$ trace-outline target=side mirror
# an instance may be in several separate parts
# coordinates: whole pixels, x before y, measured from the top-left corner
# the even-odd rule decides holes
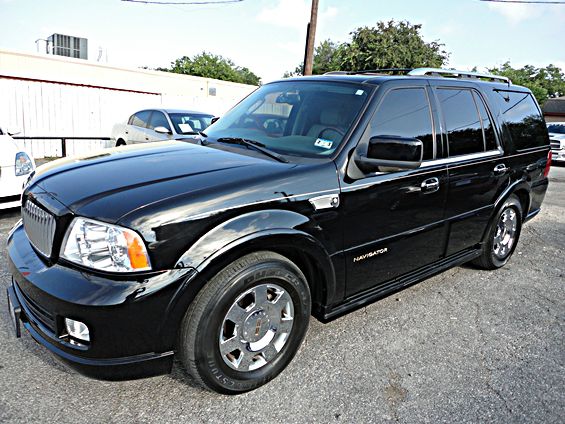
[[[384,135],[371,137],[366,155],[358,155],[356,162],[359,168],[364,172],[378,172],[380,167],[384,167],[404,169],[416,169],[421,166],[423,155],[423,144],[421,140],[414,138],[408,138]]]
[[[219,117],[215,116],[217,117],[213,117],[211,120],[211,124],[213,124],[219,120],[221,118]]]
[[[172,131],[167,128],[162,126],[159,126],[154,128],[154,131],[161,134],[172,134]]]

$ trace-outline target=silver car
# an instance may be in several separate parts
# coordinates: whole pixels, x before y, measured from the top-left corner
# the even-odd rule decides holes
[[[200,131],[204,131],[211,123],[213,116],[202,112],[188,110],[174,109],[145,109],[131,115],[126,124],[118,124],[114,125],[111,136],[111,141],[112,145],[119,146],[129,144],[167,140],[180,138],[185,135],[196,134]]]

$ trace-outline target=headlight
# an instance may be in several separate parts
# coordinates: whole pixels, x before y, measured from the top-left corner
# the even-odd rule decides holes
[[[84,218],[75,218],[71,224],[63,244],[64,248],[62,257],[72,262],[99,270],[113,272],[132,272],[150,270],[151,266],[144,243],[140,236],[132,230]]]
[[[25,152],[17,152],[15,159],[15,175],[18,176],[29,174],[33,169],[33,163],[29,157]]]

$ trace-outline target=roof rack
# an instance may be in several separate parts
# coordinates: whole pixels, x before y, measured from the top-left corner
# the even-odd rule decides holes
[[[377,74],[386,72],[390,72],[394,74],[405,74],[411,76],[425,76],[448,77],[472,79],[479,79],[505,83],[509,85],[513,82],[507,77],[491,74],[482,73],[450,69],[434,68],[385,68],[380,69],[355,71],[333,71],[325,73],[324,75],[344,75],[367,74]]]
[[[399,73],[408,74],[413,68],[382,68],[380,69],[365,70],[353,71],[332,71],[324,73],[324,75],[346,75],[367,74],[380,74],[386,72],[401,74]]]
[[[509,78],[502,76],[491,74],[482,73],[467,71],[456,70],[452,69],[430,68],[416,68],[407,73],[411,76],[424,76],[426,75],[443,77],[444,76],[449,76],[457,78],[480,79],[486,79],[490,80],[494,82],[502,82],[510,85],[511,81]]]

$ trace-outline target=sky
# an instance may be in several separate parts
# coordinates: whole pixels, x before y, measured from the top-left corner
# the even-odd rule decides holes
[[[0,49],[30,52],[45,51],[45,42],[35,40],[57,33],[88,38],[90,60],[116,65],[130,67],[168,67],[176,58],[198,54],[204,50],[231,59],[238,66],[247,67],[265,82],[280,78],[285,71],[292,71],[303,61],[306,26],[310,16],[310,0],[244,0],[236,3],[209,5],[154,5],[111,0],[0,0]],[[515,67],[529,64],[539,67],[555,64],[565,70],[565,5],[500,4],[473,0],[366,1],[356,0],[320,0],[316,43],[328,39],[338,42],[348,41],[352,30],[364,26],[373,26],[380,20],[402,20],[422,25],[421,32],[426,42],[439,40],[450,54],[448,67],[467,70],[475,66],[482,71],[508,61]]]

